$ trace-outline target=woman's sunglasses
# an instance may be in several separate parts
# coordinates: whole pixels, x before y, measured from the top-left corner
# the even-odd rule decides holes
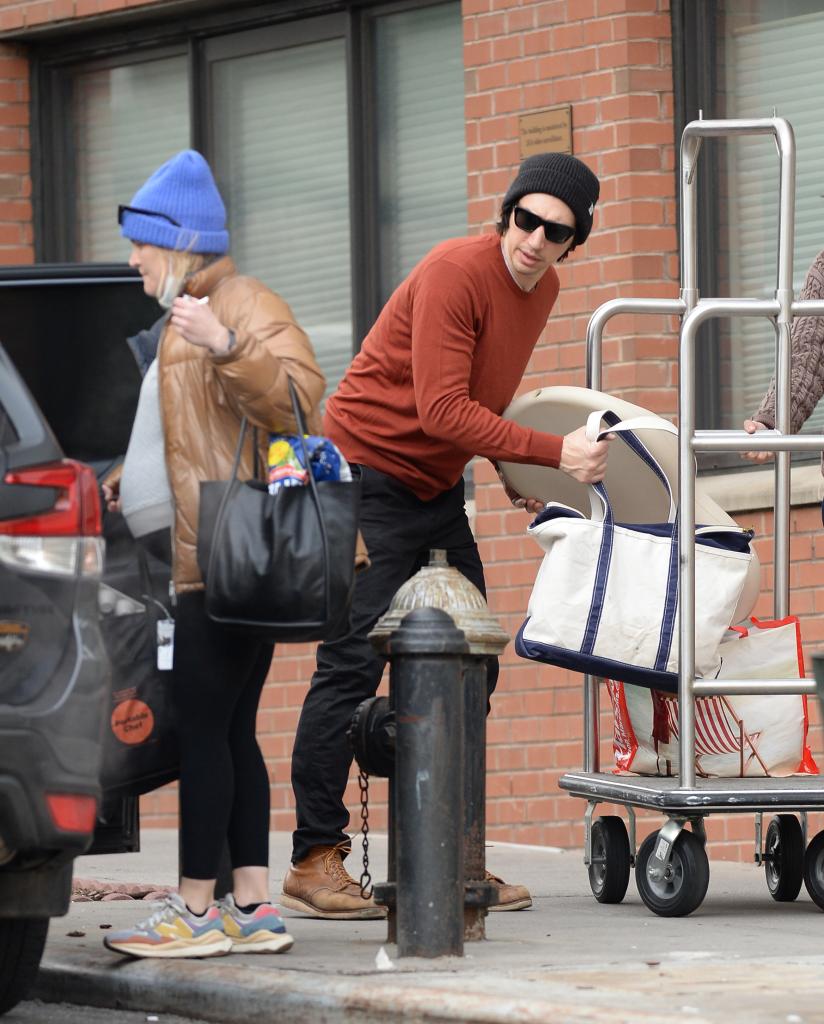
[[[118,225],[122,226],[124,215],[130,213],[163,219],[175,227],[181,227],[180,223],[170,216],[163,213],[125,205],[118,205]]]
[[[514,212],[515,226],[531,235],[538,227],[543,227],[546,241],[555,244],[562,244],[570,239],[575,233],[575,228],[565,224],[543,219],[527,209],[515,205]]]

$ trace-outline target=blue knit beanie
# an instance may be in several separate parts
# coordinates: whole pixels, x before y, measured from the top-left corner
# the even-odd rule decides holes
[[[170,159],[154,172],[134,195],[128,207],[121,208],[119,216],[122,236],[133,242],[146,243],[169,249],[197,253],[220,254],[227,252],[229,245],[225,207],[208,164],[201,154],[193,150],[184,150]]]

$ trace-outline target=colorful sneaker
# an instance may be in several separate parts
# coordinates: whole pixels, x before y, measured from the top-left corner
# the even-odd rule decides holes
[[[232,949],[232,941],[224,932],[222,917],[218,906],[212,906],[201,916],[193,914],[178,893],[167,893],[152,915],[132,928],[112,933],[104,938],[104,945],[112,951],[135,957],[194,958],[227,954]]]
[[[292,947],[294,939],[287,932],[282,918],[277,908],[269,902],[261,904],[252,913],[244,913],[237,906],[232,894],[227,894],[219,903],[225,933],[231,940],[233,952],[263,953],[268,952],[275,953],[286,952]]]

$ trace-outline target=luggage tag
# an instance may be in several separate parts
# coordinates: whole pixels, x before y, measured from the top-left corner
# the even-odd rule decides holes
[[[171,671],[173,667],[174,633],[175,623],[168,610],[162,603],[149,595],[142,595],[144,599],[150,601],[160,609],[165,617],[157,619],[156,632],[157,666],[158,671]]]
[[[161,671],[171,671],[173,667],[174,633],[175,625],[174,620],[170,618],[157,620],[157,668]]]

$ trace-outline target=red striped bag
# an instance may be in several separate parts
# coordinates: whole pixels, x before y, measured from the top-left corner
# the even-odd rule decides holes
[[[809,724],[806,695],[722,695],[695,699],[695,766],[698,777],[785,776],[797,773],[818,774],[808,743]],[[678,704],[676,696],[610,680],[606,681],[614,712],[614,750],[617,770],[647,775],[675,775],[678,771]],[[765,621],[752,618],[750,628],[736,627],[720,647],[722,662],[717,678],[758,679],[782,679],[803,678],[805,673],[798,618],[793,616],[781,620]]]

